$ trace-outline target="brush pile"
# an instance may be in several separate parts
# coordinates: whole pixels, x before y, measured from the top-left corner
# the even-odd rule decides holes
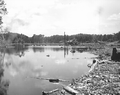
[[[89,94],[96,95],[113,95],[120,94],[120,64],[119,62],[105,61],[98,61],[96,65],[97,66],[94,66],[93,70],[92,70],[86,75],[85,75],[82,77],[78,79],[74,80],[73,85],[74,89],[78,90],[80,94],[85,95]]]

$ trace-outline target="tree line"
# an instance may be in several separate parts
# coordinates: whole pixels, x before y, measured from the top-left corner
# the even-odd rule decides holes
[[[8,32],[5,34],[4,35],[5,40],[10,43],[61,43],[65,41],[63,40],[68,41],[74,39],[75,39],[80,43],[89,43],[93,42],[104,41],[108,42],[119,41],[120,43],[120,30],[118,33],[110,34],[103,34],[105,35],[99,34],[100,35],[94,34],[82,34],[82,33],[74,35],[55,35],[47,37],[41,34],[37,35],[35,34],[31,37],[29,37],[23,34],[14,33]]]

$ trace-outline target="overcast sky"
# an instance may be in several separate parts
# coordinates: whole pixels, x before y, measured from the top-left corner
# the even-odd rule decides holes
[[[120,31],[120,0],[5,0],[7,9],[8,9],[8,13],[4,18],[4,26],[9,28],[8,29],[12,32],[15,32],[24,34],[28,36],[32,36],[34,34],[44,34],[45,36],[49,36],[58,34],[59,35],[63,35],[64,32],[69,35],[81,33],[94,34],[111,34]]]

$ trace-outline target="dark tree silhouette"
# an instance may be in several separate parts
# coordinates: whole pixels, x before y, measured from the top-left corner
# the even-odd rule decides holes
[[[7,80],[3,80],[2,78],[4,75],[4,67],[3,69],[4,63],[5,49],[6,48],[1,48],[0,46],[0,95],[7,95],[7,91],[9,86],[9,81]],[[2,17],[7,13],[7,9],[6,9],[4,0],[0,0],[0,35],[1,33],[0,38],[0,40],[1,44],[0,42],[1,45],[5,45],[5,41],[4,36],[5,31],[2,29],[2,25],[3,21],[2,23]]]

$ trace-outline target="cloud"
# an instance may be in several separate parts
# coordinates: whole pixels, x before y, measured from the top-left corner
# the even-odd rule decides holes
[[[68,61],[64,59],[58,59],[60,60],[55,60],[55,63],[59,65],[62,65],[66,63]]]
[[[12,19],[10,23],[11,25],[18,24],[19,26],[23,26],[28,25],[30,24],[26,22],[21,19]]]
[[[47,76],[48,74],[48,72],[44,71],[42,71],[41,74],[42,78],[43,76]]]
[[[96,13],[96,5],[95,5],[87,0],[84,1],[80,0],[39,0],[25,0],[24,2],[21,0],[10,0],[12,1],[6,0],[8,4],[8,9],[10,10],[8,13],[8,17],[10,18],[10,22],[6,24],[12,29],[11,30],[12,32],[23,33],[26,35],[31,36],[34,34],[43,34],[47,36],[53,35],[57,34],[62,35],[65,30],[69,35],[71,35],[80,32],[88,33],[88,31],[92,33],[96,33],[98,32],[97,27],[98,29],[98,15],[94,14]],[[100,14],[102,13],[102,9],[98,9],[98,13]],[[10,24],[13,26],[9,26]],[[12,22],[14,24],[11,24]],[[26,6],[27,5],[29,6]]]
[[[11,76],[15,77],[18,73],[14,68],[9,68],[9,72]]]
[[[108,17],[108,20],[120,20],[120,13],[116,14],[112,14],[112,15]]]
[[[6,27],[8,29],[10,29],[8,30],[12,32],[16,32],[20,29],[19,28],[26,26],[27,26],[31,23],[27,20],[25,20],[15,15],[14,17],[9,17],[7,16],[3,18],[3,23],[4,21],[3,26]]]
[[[98,7],[97,10],[98,15],[102,15],[102,14],[104,10],[102,7]]]
[[[76,70],[71,71],[74,73],[72,74],[77,74],[79,72]]]
[[[15,13],[17,14],[12,17],[7,16],[5,18],[4,16],[3,22],[4,22],[3,26],[9,29],[9,31],[17,33],[21,33],[25,34],[27,32],[28,35],[28,32],[32,32],[32,34],[34,30],[32,30],[35,28],[35,24],[34,26],[30,26],[35,22],[33,21],[36,21],[36,25],[37,25],[37,21],[41,20],[39,19],[41,18],[37,18],[42,14],[36,11],[32,13],[32,12],[27,11],[27,14],[26,11],[23,12],[19,14]],[[32,27],[33,29],[31,29]],[[33,31],[30,31],[31,30]]]
[[[26,58],[19,59],[19,57],[11,56],[7,55],[5,59],[5,63],[8,69],[10,74],[14,77],[19,74],[21,74],[23,76],[44,76],[48,74],[47,72],[42,72],[43,65],[42,67],[41,64],[37,64],[37,63],[36,59],[34,62],[34,60],[32,61],[26,60]],[[13,58],[14,57],[16,58]]]

